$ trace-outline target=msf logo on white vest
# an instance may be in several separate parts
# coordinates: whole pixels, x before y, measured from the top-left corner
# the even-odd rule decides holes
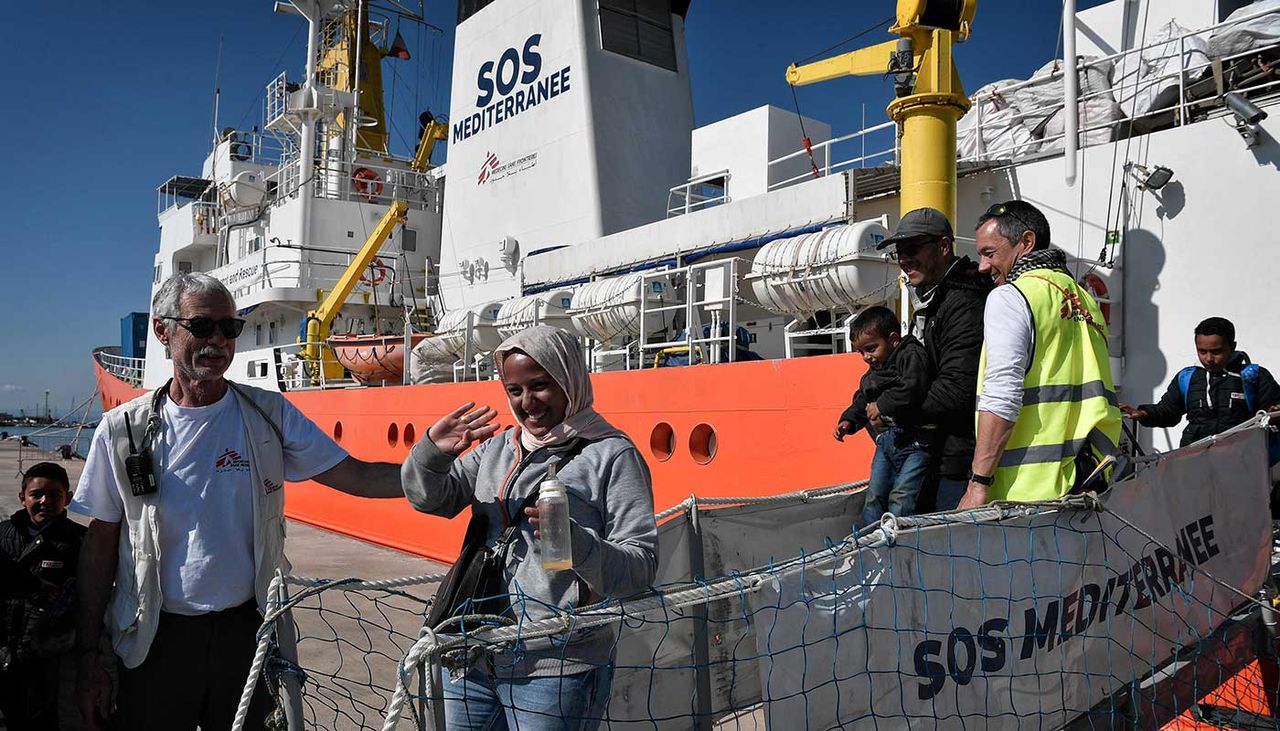
[[[456,143],[539,105],[570,90],[570,65],[543,76],[543,58],[539,48],[542,38],[540,32],[529,36],[519,48],[509,47],[495,60],[485,60],[479,67],[476,79],[477,88],[476,111],[452,125],[452,141]]]

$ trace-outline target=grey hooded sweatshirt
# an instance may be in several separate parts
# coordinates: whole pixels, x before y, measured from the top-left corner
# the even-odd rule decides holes
[[[514,617],[522,623],[537,621],[608,598],[624,598],[643,591],[653,582],[657,567],[657,534],[649,469],[633,443],[620,434],[592,442],[556,472],[569,497],[573,567],[570,571],[548,572],[543,569],[533,529],[524,516],[519,514],[520,535],[507,555],[506,575]],[[457,460],[438,449],[428,437],[418,441],[401,469],[406,498],[418,511],[451,518],[469,506],[488,516],[488,545],[497,541],[509,517],[544,478],[549,462],[558,462],[570,445],[549,446],[529,453],[520,443],[515,429],[486,440]],[[551,676],[583,672],[612,661],[617,628],[606,626],[573,633],[568,639],[530,641],[493,659],[493,670],[509,677]]]

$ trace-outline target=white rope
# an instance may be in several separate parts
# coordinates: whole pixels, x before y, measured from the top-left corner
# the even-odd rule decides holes
[[[445,573],[422,575],[382,580],[366,581],[360,581],[352,579],[344,580],[341,584],[330,587],[344,591],[384,590],[423,584],[440,582],[446,577]],[[286,582],[293,585],[311,588],[334,584],[333,579],[324,579],[290,575],[285,577]]]
[[[659,522],[675,514],[688,511],[696,506],[703,506],[751,504],[778,504],[796,502],[807,502],[813,499],[831,496],[865,487],[869,481],[862,480],[844,484],[766,496],[716,497],[699,497],[695,495],[670,508],[655,515],[655,520]]]
[[[232,725],[231,731],[242,731],[250,706],[255,688],[266,660],[271,633],[265,628],[274,622],[278,612],[264,619],[263,627],[259,632],[257,647]],[[283,582],[281,575],[277,573],[268,587],[268,597],[277,597]]]
[[[424,626],[419,638],[409,649],[400,665],[396,686],[384,720],[383,731],[395,731],[405,703],[408,699],[408,693],[405,681],[412,669],[422,665],[425,659],[440,645],[435,633],[431,628]],[[432,672],[424,667],[421,672]]]

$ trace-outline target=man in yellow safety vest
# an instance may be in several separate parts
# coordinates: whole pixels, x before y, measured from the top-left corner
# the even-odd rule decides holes
[[[976,236],[980,271],[990,274],[997,286],[987,298],[984,315],[984,342],[977,389],[977,443],[968,487],[959,508],[971,508],[996,500],[1032,501],[1059,498],[1080,485],[1106,456],[1116,451],[1121,421],[1108,360],[1107,326],[1096,300],[1068,272],[1064,251],[1050,246],[1050,229],[1044,214],[1029,203],[1015,200],[991,206],[979,219]]]

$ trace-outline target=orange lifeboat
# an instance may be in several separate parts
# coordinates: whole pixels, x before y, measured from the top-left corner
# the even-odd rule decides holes
[[[405,367],[405,339],[403,335],[347,335],[330,337],[328,343],[333,350],[339,363],[348,370],[356,382],[367,385],[402,384]],[[428,336],[422,333],[412,333],[411,338],[411,349]]]

